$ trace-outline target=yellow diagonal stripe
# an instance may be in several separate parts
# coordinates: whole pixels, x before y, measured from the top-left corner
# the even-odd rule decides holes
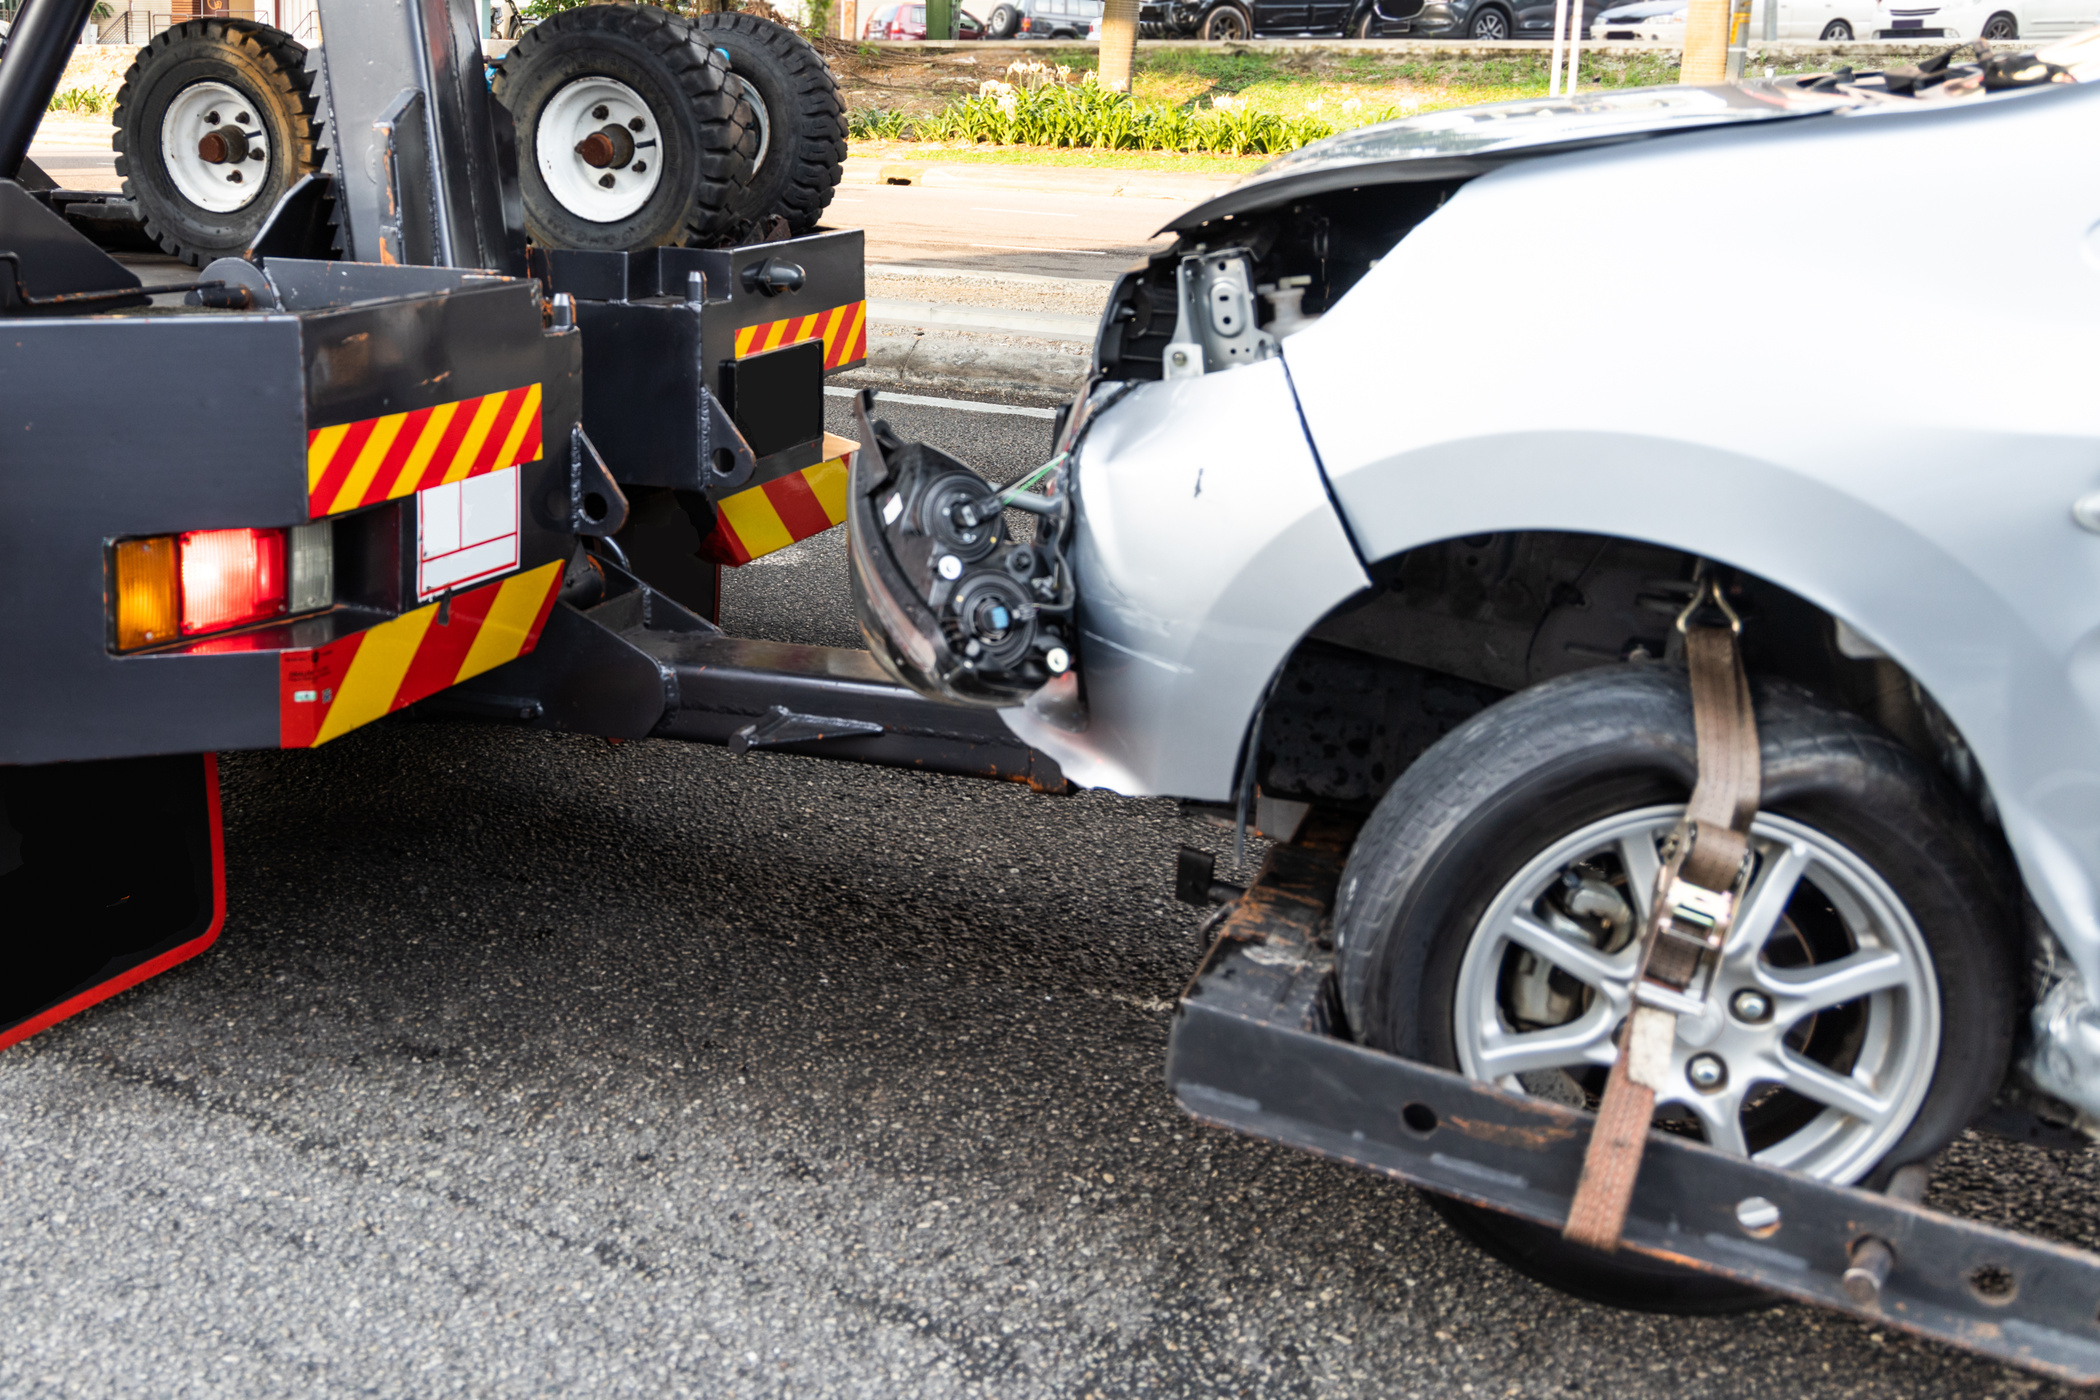
[[[540,608],[550,590],[557,585],[564,562],[556,561],[504,581],[454,680],[463,681],[518,657]]]
[[[475,415],[452,461],[448,464],[439,484],[453,483],[465,478],[479,454],[499,412],[504,395],[499,393],[483,397],[475,403]]]
[[[341,424],[318,430],[309,440],[309,493],[317,489],[328,465],[353,424]]]
[[[750,558],[756,558],[791,545],[796,542],[761,487],[754,487],[721,500],[718,505]]]
[[[851,347],[865,319],[866,303],[862,301],[854,304],[850,315],[844,318],[845,327],[835,342],[827,342],[827,362],[836,354],[841,346]]]
[[[539,415],[541,394],[539,384],[533,384],[528,390],[522,407],[516,417],[496,459],[493,470],[500,470],[517,464],[521,443]]]
[[[314,742],[316,746],[386,715],[440,605],[432,604],[366,630]]]
[[[418,487],[455,414],[469,401],[457,401],[437,406],[425,421],[417,442],[405,459],[394,481],[388,484],[388,500],[409,494]]]
[[[755,327],[746,327],[736,332],[736,354],[740,358],[750,353],[751,346],[759,328]]]
[[[847,513],[847,497],[850,473],[846,459],[841,456],[802,471],[803,477],[830,521],[835,525],[843,521]]]
[[[331,508],[331,513],[352,508],[361,501],[380,465],[404,425],[407,414],[388,415],[377,420],[373,431],[361,449]]]

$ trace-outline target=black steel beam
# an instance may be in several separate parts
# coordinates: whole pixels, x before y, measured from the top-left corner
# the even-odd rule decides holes
[[[0,63],[0,178],[12,179],[18,173],[96,0],[26,0],[14,22],[6,42],[6,63]]]

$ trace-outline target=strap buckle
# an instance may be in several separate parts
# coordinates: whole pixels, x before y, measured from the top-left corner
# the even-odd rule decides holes
[[[1691,599],[1677,617],[1676,628],[1681,633],[1687,633],[1692,615],[1706,603],[1716,607],[1727,619],[1732,632],[1739,636],[1742,629],[1741,617],[1726,600],[1715,574],[1709,573],[1701,578]]]

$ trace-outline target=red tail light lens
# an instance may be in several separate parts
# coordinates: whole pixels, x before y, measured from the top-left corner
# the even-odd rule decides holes
[[[275,616],[286,611],[287,589],[284,533],[276,530],[228,529],[183,533],[179,538],[181,585],[181,632],[186,635],[210,632]]]

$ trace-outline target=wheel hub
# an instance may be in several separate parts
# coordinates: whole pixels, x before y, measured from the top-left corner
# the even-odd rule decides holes
[[[261,106],[227,83],[210,81],[193,84],[176,94],[164,112],[161,130],[161,154],[165,173],[177,192],[189,202],[212,213],[231,213],[252,204],[263,192],[268,182],[270,147],[268,134],[257,116]]]
[[[1854,1181],[1882,1157],[1909,1126],[1931,1082],[1939,1036],[1939,1000],[1923,938],[1901,901],[1871,868],[1832,838],[1787,818],[1763,813],[1751,827],[1757,867],[1696,1015],[1679,1015],[1668,1086],[1656,1095],[1661,1119],[1690,1120],[1710,1145],[1831,1180]],[[1462,956],[1453,1031],[1462,1071],[1512,1089],[1593,1105],[1631,1001],[1638,951],[1631,931],[1645,918],[1659,864],[1656,841],[1673,827],[1682,809],[1654,808],[1597,822],[1540,852],[1490,901]]]
[[[656,114],[635,90],[609,77],[587,76],[570,81],[550,98],[535,127],[535,143],[539,172],[557,203],[574,215],[595,223],[614,223],[639,211],[655,192],[661,176],[661,126]]]

